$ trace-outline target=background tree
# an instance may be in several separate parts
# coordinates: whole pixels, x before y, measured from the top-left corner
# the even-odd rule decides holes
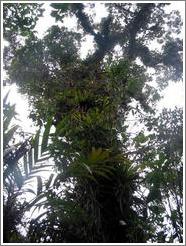
[[[160,98],[157,89],[149,85],[152,78],[147,74],[147,67],[155,68],[155,73],[169,74],[172,79],[179,80],[182,75],[182,41],[175,37],[180,31],[181,22],[179,14],[173,11],[169,16],[165,12],[166,4],[159,3],[113,4],[104,4],[109,14],[98,24],[94,23],[93,19],[87,7],[94,11],[94,4],[70,3],[66,4],[52,3],[53,10],[51,14],[58,21],[62,21],[67,16],[76,16],[78,29],[74,31],[64,27],[52,26],[42,40],[37,38],[34,34],[27,37],[24,44],[20,44],[14,50],[14,57],[7,51],[6,56],[10,61],[6,67],[11,81],[15,81],[22,93],[27,94],[33,107],[30,117],[39,125],[46,123],[50,117],[55,128],[50,149],[58,171],[58,175],[44,194],[47,198],[44,205],[47,210],[44,217],[32,221],[28,235],[30,242],[120,242],[145,242],[153,237],[156,225],[151,216],[147,221],[146,213],[154,206],[153,201],[149,206],[147,212],[147,203],[146,198],[141,199],[134,194],[145,181],[140,175],[139,167],[128,154],[128,140],[125,122],[130,112],[149,115],[155,112],[154,104]],[[80,58],[79,51],[83,38],[87,34],[92,35],[94,39],[95,49],[84,60]],[[161,51],[151,50],[150,43],[153,39],[161,44]],[[121,47],[121,54],[116,58],[114,49],[117,44]],[[152,181],[147,174],[147,185],[151,186]],[[167,82],[162,80],[160,86],[164,87]],[[158,213],[154,212],[156,219],[159,223]],[[164,241],[165,234],[157,240]],[[177,233],[176,237],[182,242],[182,238]],[[154,178],[156,170],[152,169],[152,174]],[[137,59],[141,61],[140,66]],[[159,136],[158,141],[162,141]]]
[[[5,70],[8,63],[9,65],[11,60],[14,55],[14,51],[18,48],[21,43],[23,44],[25,39],[30,36],[34,33],[33,29],[35,28],[37,20],[42,16],[44,9],[41,8],[43,4],[39,4],[35,3],[34,4],[24,3],[3,3],[3,37],[9,45],[4,47],[4,54],[3,59],[4,63],[3,63]],[[5,84],[9,81],[8,80],[4,80],[4,84]]]
[[[156,242],[164,241],[165,242],[173,242],[176,237],[181,243],[183,232],[183,175],[183,159],[182,161],[183,153],[183,110],[179,108],[175,108],[174,110],[170,110],[164,109],[158,117],[148,117],[146,124],[149,133],[140,132],[134,139],[134,145],[136,149],[133,156],[133,161],[139,165],[143,171],[144,178],[143,187],[148,191],[144,196],[144,191],[143,189],[139,192],[146,202],[147,206],[146,215],[150,222],[155,225],[158,230],[151,239]],[[171,223],[172,230],[169,229]]]

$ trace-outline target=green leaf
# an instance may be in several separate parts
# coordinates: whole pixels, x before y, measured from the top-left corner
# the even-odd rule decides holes
[[[24,179],[23,178],[22,174],[19,167],[17,166],[15,166],[14,173],[15,181],[19,189],[21,189],[21,188],[23,184]]]
[[[33,140],[34,157],[34,163],[36,163],[38,159],[39,151],[39,145],[40,133],[40,129],[39,129],[36,134],[34,139]]]
[[[27,156],[28,158],[27,152],[23,157],[24,171],[27,178],[28,175],[28,163]]]
[[[42,213],[35,218],[31,221],[31,224],[35,224],[35,222],[36,222],[45,215],[47,215],[48,211],[46,211]]]
[[[46,198],[46,194],[44,193],[42,193],[35,198],[29,202],[27,207],[30,211],[31,207],[32,209],[34,205],[38,204],[39,205],[38,201],[39,202],[40,200],[40,203],[44,201],[41,199]]]
[[[46,183],[46,189],[50,189],[49,188],[53,180],[54,176],[54,174],[52,173],[49,178],[47,182]]]
[[[40,195],[42,192],[43,183],[42,182],[42,178],[39,176],[35,177],[37,178],[37,195]]]
[[[28,153],[28,160],[29,172],[31,172],[33,167],[33,158],[32,149],[30,149]]]
[[[109,180],[111,179],[106,172],[100,170],[96,170],[95,173],[97,175]]]
[[[4,148],[7,146],[10,141],[11,140],[12,140],[15,133],[19,127],[18,125],[15,125],[11,127],[4,135],[4,139],[3,144]]]
[[[48,142],[50,131],[52,125],[53,119],[53,117],[51,117],[47,122],[47,124],[46,124],[44,132],[42,137],[41,150],[41,154],[47,150]]]
[[[82,164],[91,175],[92,175],[92,171],[89,166],[83,163]]]
[[[3,99],[3,105],[7,104],[7,99],[10,92],[10,89],[6,94]]]
[[[3,114],[4,112],[3,123],[3,131],[5,132],[7,131],[10,124],[12,120],[17,114],[15,111],[15,105],[8,105],[8,108],[4,109]]]
[[[29,188],[26,188],[22,190],[23,193],[28,192],[33,194],[36,195],[35,191]]]
[[[69,7],[69,3],[52,3],[51,6],[52,7],[55,9],[59,9],[63,11],[66,11]]]

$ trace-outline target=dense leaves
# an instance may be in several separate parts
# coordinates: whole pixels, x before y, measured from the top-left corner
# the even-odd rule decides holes
[[[28,36],[34,28],[39,17],[41,17],[44,10],[41,8],[42,4],[15,3],[4,3],[3,6],[3,24],[4,38],[10,41],[14,34],[18,35],[19,34],[23,36]]]
[[[157,136],[151,141],[157,146],[156,151],[156,155],[153,157],[151,165],[152,172],[147,175],[147,180],[150,186],[150,192],[148,196],[148,202],[154,203],[156,199],[158,202],[158,206],[162,206],[162,208],[167,218],[170,222],[174,228],[171,234],[170,242],[176,237],[180,242],[184,239],[182,238],[183,218],[182,212],[183,206],[183,181],[181,177],[183,177],[183,162],[182,158],[183,152],[183,123],[182,121],[183,117],[183,113],[182,109],[175,109],[174,111],[170,111],[164,110],[161,115],[157,124]],[[160,212],[158,211],[154,213],[159,216]],[[164,231],[164,237],[166,234]],[[176,206],[176,209],[173,207]]]

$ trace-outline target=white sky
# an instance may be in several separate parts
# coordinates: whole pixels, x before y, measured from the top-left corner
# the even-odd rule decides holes
[[[3,90],[3,96],[10,87],[11,89],[9,96],[10,103],[16,103],[16,110],[19,115],[20,120],[19,125],[26,131],[34,133],[35,129],[32,125],[32,121],[28,118],[29,112],[28,102],[27,101],[26,96],[20,95],[17,91],[15,84]],[[160,111],[163,107],[174,108],[175,106],[184,107],[184,97],[185,97],[184,93],[185,89],[184,87],[184,83],[180,82],[181,83],[175,83],[170,81],[169,85],[162,93],[164,97],[158,104],[157,107]],[[45,2],[43,7],[45,8],[44,17],[39,19],[36,26],[36,30],[38,31],[38,36],[41,38],[50,26],[55,24],[59,24],[61,23],[56,23],[54,18],[50,16],[51,7],[50,6],[51,2]],[[179,10],[184,21],[185,13],[185,3],[182,1],[175,1],[167,8],[169,11],[174,10]],[[82,46],[81,51],[81,57],[84,58],[89,50],[93,49],[93,38],[89,35],[87,35],[87,39]],[[107,14],[103,6],[100,2],[96,2],[96,14],[93,21],[100,22],[101,18],[106,16]],[[75,19],[71,18],[64,21],[64,25],[73,29],[75,24]],[[184,34],[185,28],[183,28],[181,36],[186,36],[182,34]]]

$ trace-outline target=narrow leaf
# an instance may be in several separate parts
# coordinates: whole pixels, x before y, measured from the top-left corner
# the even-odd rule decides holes
[[[4,135],[4,139],[3,143],[4,149],[5,147],[10,141],[13,137],[14,134],[19,127],[19,126],[16,125],[14,126],[7,131]]]
[[[15,118],[15,117],[17,113],[15,111],[15,105],[11,105],[11,106],[8,105],[6,110],[3,111],[4,114],[3,119],[3,126],[4,132],[8,130],[10,124],[12,119]]]
[[[3,99],[3,105],[7,104],[7,99],[10,92],[10,89],[6,94]]]
[[[40,202],[44,202],[41,200],[44,198],[46,198],[46,194],[44,193],[41,194],[32,200],[31,201],[30,203],[29,201],[28,208],[29,209],[30,209],[34,206],[35,206],[36,203],[40,201]]]
[[[47,190],[50,186],[52,182],[54,175],[53,173],[52,173],[49,178],[46,184],[46,188]]]
[[[22,192],[24,193],[28,192],[33,194],[36,195],[35,191],[29,188],[25,188],[27,189],[23,189]]]
[[[19,189],[22,187],[23,183],[24,179],[23,181],[23,176],[22,175],[19,167],[17,166],[16,165],[14,172],[15,181]]]
[[[40,195],[42,192],[42,185],[43,187],[42,178],[39,176],[37,176],[37,195]]]
[[[52,125],[53,117],[51,117],[48,121],[45,127],[45,129],[43,135],[41,147],[41,154],[47,150],[48,142],[50,131]]]
[[[37,132],[33,141],[34,155],[34,163],[36,163],[38,159],[39,151],[39,144],[40,132],[40,128]]]
[[[28,153],[28,160],[29,172],[31,172],[33,167],[33,158],[32,149],[30,149],[30,151]]]
[[[27,178],[28,175],[28,165],[27,156],[29,155],[25,154],[23,157],[24,171]]]

